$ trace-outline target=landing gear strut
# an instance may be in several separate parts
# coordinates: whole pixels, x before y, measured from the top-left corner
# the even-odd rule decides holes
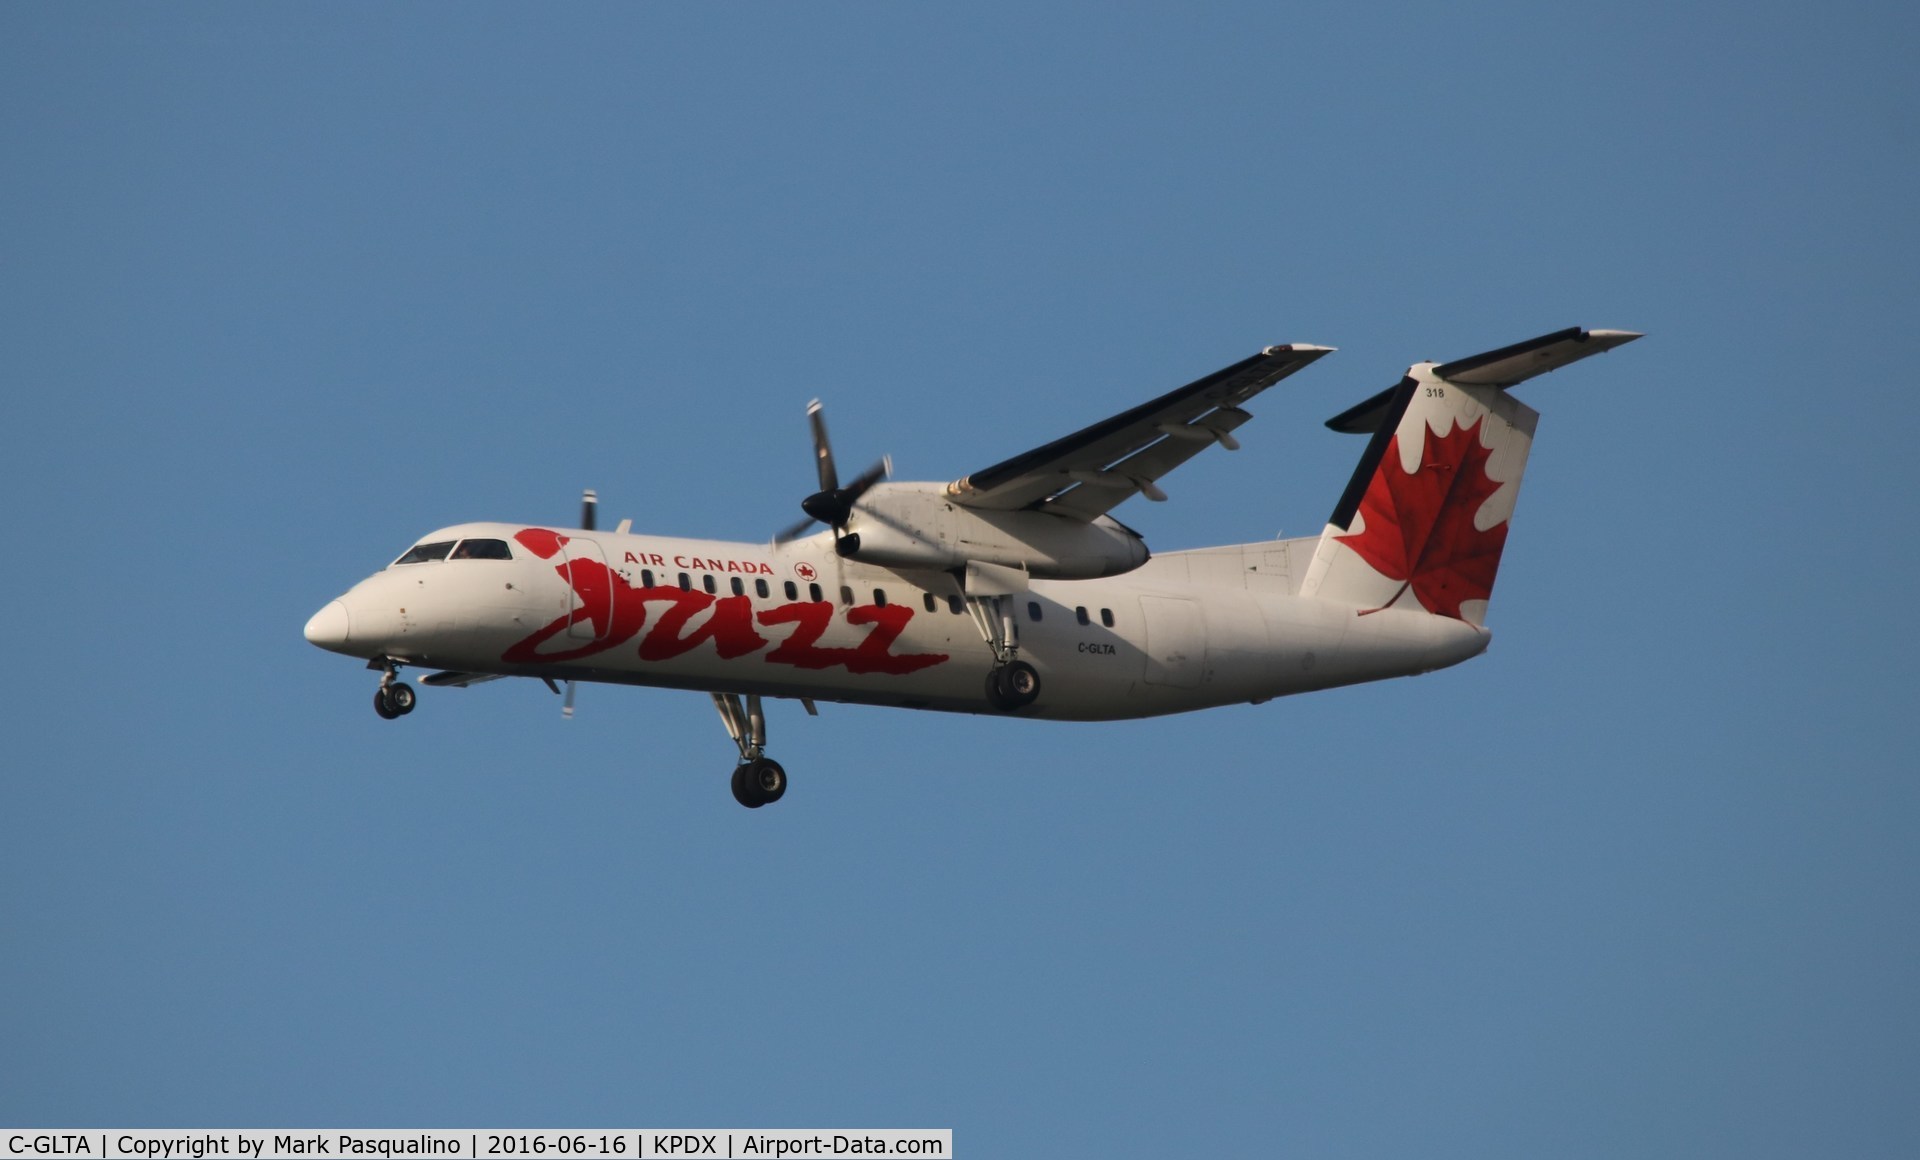
[[[369,663],[369,667],[383,669],[384,674],[373,700],[375,712],[384,719],[395,719],[413,711],[416,701],[414,689],[397,679],[399,665],[390,658],[381,657]]]
[[[986,679],[985,696],[989,705],[999,711],[1010,712],[1026,707],[1036,700],[1040,691],[1040,678],[1032,666],[1018,659],[1018,634],[1013,615],[1013,596],[993,594],[976,595],[969,593],[965,598],[969,613],[993,654],[995,662]]]
[[[787,778],[783,767],[764,755],[766,736],[765,719],[760,695],[747,694],[743,704],[740,695],[712,693],[714,704],[740,753],[740,761],[733,772],[731,786],[734,797],[742,806],[752,809],[778,801],[786,792]]]

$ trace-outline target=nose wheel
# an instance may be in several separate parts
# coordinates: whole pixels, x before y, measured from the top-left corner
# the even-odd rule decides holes
[[[374,695],[374,710],[383,719],[393,720],[413,712],[416,702],[415,692],[410,686],[397,680],[398,665],[387,659],[384,663],[376,662],[372,667],[383,667],[385,672],[380,685]]]
[[[414,709],[416,701],[415,693],[410,686],[401,682],[395,682],[389,685],[384,685],[377,689],[374,696],[374,707],[377,714],[386,719],[394,719],[408,714]]]

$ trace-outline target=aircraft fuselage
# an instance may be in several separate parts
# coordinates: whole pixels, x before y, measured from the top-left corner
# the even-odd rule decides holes
[[[963,712],[994,712],[984,689],[996,661],[950,573],[899,571],[839,558],[827,533],[780,544],[753,544],[475,522],[424,537],[422,544],[458,544],[435,558],[394,564],[360,582],[312,618],[307,638],[338,653],[477,675],[526,676]],[[1438,669],[1478,655],[1491,636],[1463,620],[1395,607],[1363,614],[1352,605],[1294,594],[1316,538],[1164,554],[1121,576],[1073,581],[1036,580],[1010,598],[1019,658],[1035,668],[1046,693],[1018,715],[1057,720],[1113,720],[1181,712]],[[448,558],[471,543],[506,546],[479,558]]]

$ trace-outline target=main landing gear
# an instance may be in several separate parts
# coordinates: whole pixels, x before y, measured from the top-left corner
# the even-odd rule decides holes
[[[997,710],[1009,712],[1031,705],[1040,693],[1040,682],[1037,672],[1027,662],[1011,659],[1004,664],[995,666],[987,676],[985,690],[988,703]]]
[[[731,788],[737,802],[747,808],[757,808],[780,800],[787,788],[787,778],[783,767],[764,755],[766,732],[761,696],[748,693],[743,700],[738,694],[712,693],[712,698],[725,726],[740,752],[740,761],[732,775]]]
[[[1002,712],[1013,712],[1032,704],[1039,697],[1041,682],[1036,670],[1028,663],[1018,660],[1018,636],[1012,610],[1012,597],[1008,595],[982,595],[966,594],[967,609],[994,656],[994,663],[985,680],[985,697],[990,707]]]
[[[381,682],[374,695],[374,709],[379,716],[389,720],[404,716],[413,711],[416,701],[414,690],[403,682],[398,681],[397,676],[399,665],[389,658],[377,658],[367,667],[385,670]]]

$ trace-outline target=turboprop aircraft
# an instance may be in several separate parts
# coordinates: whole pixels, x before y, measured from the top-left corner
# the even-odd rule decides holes
[[[738,751],[731,791],[749,809],[781,799],[787,773],[766,754],[765,698],[839,702],[1063,720],[1113,720],[1175,713],[1431,671],[1475,657],[1489,645],[1485,614],[1539,415],[1508,392],[1515,384],[1641,337],[1636,332],[1571,328],[1452,362],[1414,364],[1398,383],[1328,421],[1333,430],[1370,436],[1353,476],[1320,535],[1151,554],[1140,535],[1107,513],[1134,494],[1163,502],[1160,478],[1211,445],[1233,450],[1250,399],[1333,350],[1306,344],[1278,345],[1079,431],[947,483],[891,481],[885,461],[841,484],[817,400],[809,408],[819,488],[800,503],[808,519],[763,544],[719,542],[595,527],[596,496],[587,491],[578,529],[490,521],[437,529],[316,613],[304,627],[310,643],[362,659],[381,674],[373,708],[388,720],[414,711],[415,691],[397,678],[403,665],[435,670],[421,684],[462,687],[509,676],[539,678],[572,708],[576,681],[656,686],[709,693]]]

